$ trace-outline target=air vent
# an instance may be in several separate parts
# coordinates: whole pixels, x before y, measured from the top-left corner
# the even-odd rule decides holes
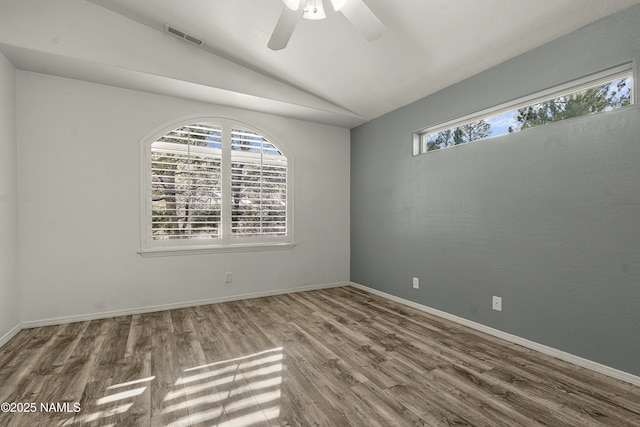
[[[168,24],[165,24],[165,31],[169,34],[179,38],[196,45],[200,46],[204,43],[199,39],[180,30]]]

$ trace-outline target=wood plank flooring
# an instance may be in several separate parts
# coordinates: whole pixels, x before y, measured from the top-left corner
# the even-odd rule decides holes
[[[640,426],[640,388],[624,383],[350,287],[344,287],[25,330],[0,349],[0,402],[36,403],[35,413],[0,413],[0,426],[312,426],[408,426],[412,425],[537,426]],[[69,403],[46,412],[40,403]],[[74,402],[81,406],[75,413]]]

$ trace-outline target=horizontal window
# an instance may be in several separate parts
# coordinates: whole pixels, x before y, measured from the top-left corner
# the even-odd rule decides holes
[[[633,87],[632,70],[628,65],[585,78],[496,107],[417,132],[414,137],[414,155],[521,131],[526,129],[567,119],[616,109],[633,103]]]

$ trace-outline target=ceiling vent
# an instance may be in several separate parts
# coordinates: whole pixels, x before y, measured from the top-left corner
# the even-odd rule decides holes
[[[181,39],[198,46],[202,46],[203,41],[176,28],[168,24],[165,24],[165,32],[173,36]]]

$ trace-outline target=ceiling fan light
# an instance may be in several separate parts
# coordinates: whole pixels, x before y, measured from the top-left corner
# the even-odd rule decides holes
[[[324,9],[322,0],[307,0],[304,9],[303,18],[311,20],[320,20],[326,18],[326,15]]]
[[[344,5],[348,0],[331,0],[332,5],[335,11],[339,11]]]
[[[301,0],[283,0],[284,4],[290,9],[295,11],[299,9],[301,2]]]

